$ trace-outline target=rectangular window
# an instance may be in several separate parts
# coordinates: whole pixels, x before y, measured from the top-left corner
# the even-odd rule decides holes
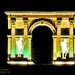
[[[75,34],[75,27],[74,29],[74,36]]]
[[[24,29],[16,29],[15,31],[15,35],[24,35]]]
[[[61,28],[61,35],[69,35],[69,28]]]

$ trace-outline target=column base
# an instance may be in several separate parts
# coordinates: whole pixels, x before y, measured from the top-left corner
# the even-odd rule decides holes
[[[64,57],[61,52],[61,57],[62,59],[66,59],[69,58],[69,54],[67,53],[68,54],[64,54]],[[66,56],[65,57],[65,55],[66,55]]]
[[[20,58],[18,57],[23,58],[23,54],[16,54],[16,58]]]

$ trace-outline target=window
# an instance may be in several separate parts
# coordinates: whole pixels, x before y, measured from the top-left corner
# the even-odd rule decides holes
[[[69,35],[69,28],[61,28],[61,35]]]
[[[74,29],[74,36],[75,34],[75,27]]]
[[[23,35],[24,33],[24,29],[16,29],[15,31],[15,35]]]

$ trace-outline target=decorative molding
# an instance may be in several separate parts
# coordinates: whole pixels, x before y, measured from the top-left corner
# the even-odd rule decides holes
[[[50,28],[52,31],[54,35],[56,32],[56,30],[52,24],[48,22],[44,21],[43,25],[42,23],[41,25],[39,20],[38,22],[34,23],[30,28],[29,31],[31,35],[32,33],[32,31],[38,26],[46,26]]]
[[[73,25],[74,23],[74,18],[69,18],[70,25]]]
[[[28,23],[28,18],[23,18],[24,24],[25,25],[29,24]]]
[[[53,16],[58,15],[73,15],[74,17],[75,13],[75,12],[69,12],[71,11],[66,12],[68,11],[55,11],[51,12],[47,11],[49,12],[42,11],[44,12],[40,11],[5,11],[5,14],[10,15],[55,15]]]
[[[16,18],[15,20],[15,18],[11,18],[11,24],[14,25],[15,25]]]
[[[44,20],[41,20],[41,24],[44,24]]]
[[[61,25],[62,18],[57,18],[57,25]]]

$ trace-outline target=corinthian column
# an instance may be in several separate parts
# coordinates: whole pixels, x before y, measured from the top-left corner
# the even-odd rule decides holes
[[[28,18],[23,18],[24,26],[24,42],[26,42],[24,49],[24,59],[28,54],[27,55],[28,52],[28,31],[27,27],[28,23]],[[26,54],[26,52],[27,52],[27,53]]]
[[[74,27],[73,20],[70,20],[70,33],[69,42],[69,46],[71,46],[69,50],[69,57],[74,57],[74,47],[73,49],[74,45],[73,47],[74,42],[72,41],[74,41],[73,36],[73,27],[74,29],[73,25]]]
[[[57,39],[56,46],[57,54],[57,58],[60,57],[61,57],[61,18],[57,18],[57,37],[56,41]]]
[[[15,58],[16,49],[16,45],[15,36],[15,18],[11,18],[11,57]]]

